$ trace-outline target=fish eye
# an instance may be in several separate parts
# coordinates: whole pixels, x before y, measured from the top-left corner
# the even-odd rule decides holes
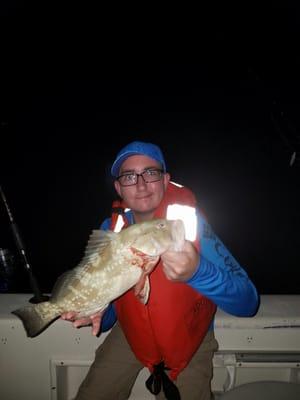
[[[165,228],[166,224],[162,222],[157,225],[158,229],[162,229]]]

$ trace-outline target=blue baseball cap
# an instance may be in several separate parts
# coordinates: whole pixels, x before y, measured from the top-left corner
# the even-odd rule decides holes
[[[166,172],[166,166],[164,158],[161,149],[155,144],[138,141],[134,141],[121,149],[116,158],[111,168],[111,172],[112,176],[117,177],[119,176],[120,167],[125,160],[129,157],[135,155],[143,155],[151,158],[160,163],[164,172]]]

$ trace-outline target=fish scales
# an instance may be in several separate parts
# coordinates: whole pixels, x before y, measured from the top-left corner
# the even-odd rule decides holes
[[[185,235],[183,222],[179,220],[173,221],[162,219],[154,220],[132,225],[118,233],[109,231],[93,230],[90,236],[83,258],[76,267],[64,273],[55,283],[50,300],[42,303],[27,305],[12,312],[22,320],[26,332],[29,337],[35,337],[42,332],[63,313],[72,311],[78,313],[78,318],[86,317],[98,312],[104,311],[108,304],[123,294],[142,280],[145,284],[144,289],[145,295],[142,301],[145,305],[149,295],[149,284],[148,275],[152,271],[147,269],[147,264],[154,260],[168,249],[182,249]]]

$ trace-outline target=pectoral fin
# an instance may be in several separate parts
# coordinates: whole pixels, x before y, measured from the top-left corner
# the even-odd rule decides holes
[[[141,302],[143,304],[147,304],[150,292],[150,286],[149,275],[155,267],[159,260],[160,256],[150,256],[140,252],[138,250],[131,248],[132,252],[137,255],[139,255],[142,261],[141,268],[142,266],[143,272],[137,284],[134,287],[134,293]]]
[[[138,282],[135,286],[134,288],[134,292],[136,296],[143,305],[147,304],[150,292],[150,284],[148,275],[144,274],[143,274]]]

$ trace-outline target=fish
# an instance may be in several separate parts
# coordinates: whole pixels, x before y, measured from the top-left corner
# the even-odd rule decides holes
[[[105,310],[109,304],[130,289],[135,287],[135,293],[143,305],[147,303],[150,293],[149,275],[155,267],[160,256],[167,250],[179,251],[183,248],[185,237],[185,229],[182,220],[156,219],[131,225],[117,233],[112,231],[93,230],[89,237],[82,260],[77,266],[64,272],[55,283],[49,300],[34,304],[26,305],[11,312],[21,319],[28,337],[32,338],[39,335],[64,313],[69,312],[77,312],[77,318],[84,318]]]

